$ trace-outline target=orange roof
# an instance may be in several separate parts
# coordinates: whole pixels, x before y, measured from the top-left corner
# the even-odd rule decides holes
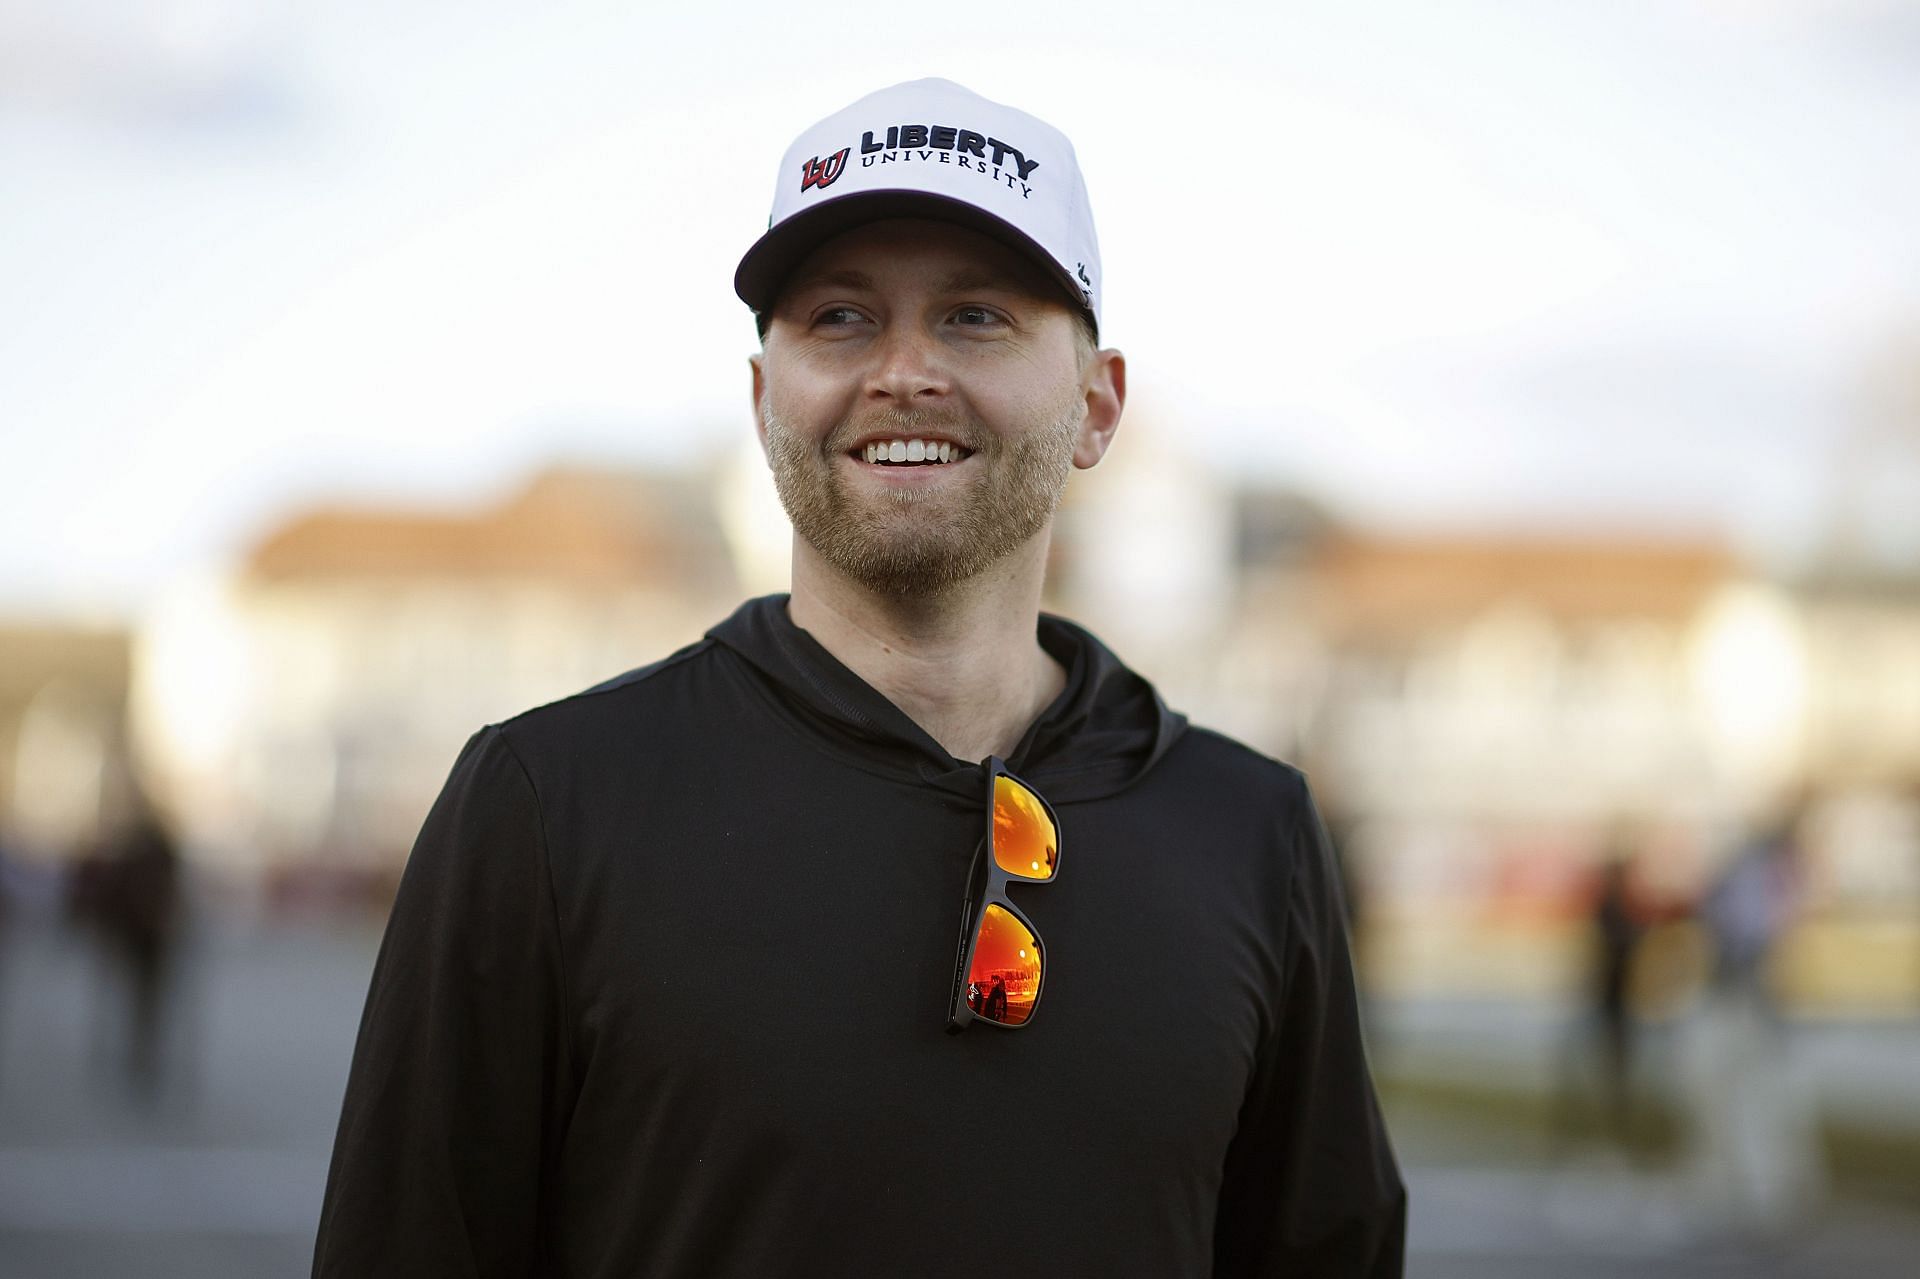
[[[245,572],[254,579],[276,581],[322,577],[527,577],[625,584],[727,568],[725,547],[703,482],[696,478],[625,471],[558,468],[541,473],[526,488],[502,505],[470,512],[437,513],[400,509],[321,509],[295,516],[263,536],[248,558]]]
[[[1391,629],[1403,626],[1428,626],[1466,618],[1502,603],[1518,603],[1566,620],[1637,616],[1677,621],[1697,609],[1708,593],[1738,573],[1738,562],[1722,545],[1704,542],[1661,542],[1605,538],[1442,535],[1418,538],[1371,537],[1351,534],[1329,538],[1309,560],[1311,575],[1325,615],[1343,629]]]

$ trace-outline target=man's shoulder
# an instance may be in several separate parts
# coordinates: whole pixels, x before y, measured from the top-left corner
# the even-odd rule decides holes
[[[687,699],[689,682],[699,679],[700,671],[718,647],[714,640],[703,637],[656,661],[628,671],[573,694],[526,710],[497,724],[497,729],[517,745],[532,745],[555,740],[576,742],[612,725],[650,719]]]
[[[1188,801],[1201,801],[1232,822],[1246,822],[1294,837],[1319,821],[1305,772],[1237,738],[1198,724],[1190,724],[1154,771]]]
[[[1213,794],[1226,803],[1241,802],[1266,805],[1280,803],[1290,807],[1310,804],[1308,781],[1303,771],[1223,732],[1190,722],[1167,760],[1207,780]]]

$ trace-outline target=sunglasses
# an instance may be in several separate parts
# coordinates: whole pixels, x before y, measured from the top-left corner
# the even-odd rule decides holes
[[[1060,841],[1058,821],[1046,799],[1008,771],[1000,758],[991,756],[983,763],[987,786],[987,830],[975,850],[962,905],[959,948],[946,1028],[956,1034],[975,1020],[1013,1029],[1028,1024],[1040,995],[1045,975],[1044,946],[1032,925],[1006,895],[1010,882],[1039,884],[1051,881],[1057,873]]]

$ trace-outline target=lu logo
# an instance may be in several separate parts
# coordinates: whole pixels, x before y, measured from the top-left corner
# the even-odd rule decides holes
[[[813,187],[824,188],[831,185],[843,173],[850,150],[850,146],[832,154],[823,161],[819,157],[803,162],[803,178],[800,188],[803,192]]]

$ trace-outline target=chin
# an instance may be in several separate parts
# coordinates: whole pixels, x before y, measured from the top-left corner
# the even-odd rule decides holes
[[[897,543],[887,544],[841,538],[829,540],[829,545],[814,544],[816,550],[841,573],[874,593],[905,598],[928,598],[941,596],[985,567],[976,553],[947,545],[944,539],[925,539],[904,548]]]

